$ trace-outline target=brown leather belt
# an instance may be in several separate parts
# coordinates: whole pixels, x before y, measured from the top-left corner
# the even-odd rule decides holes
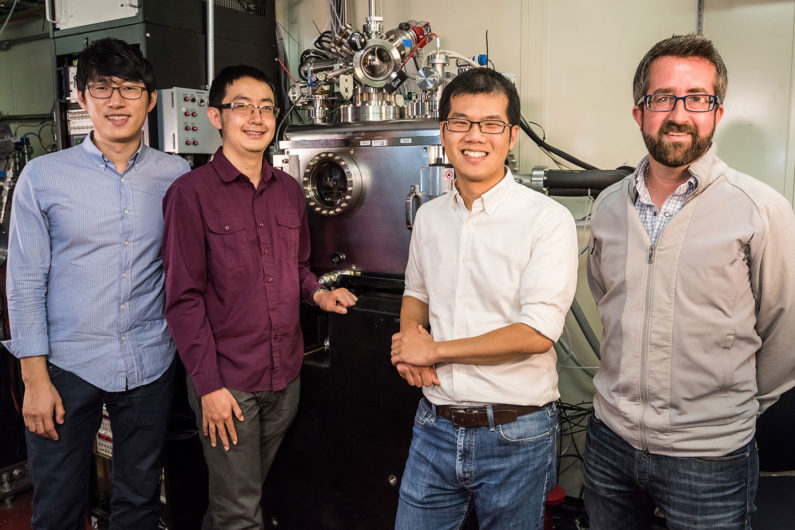
[[[437,405],[435,408],[437,417],[443,418],[448,420],[458,427],[480,427],[489,426],[488,416],[487,411],[485,406],[472,407],[442,406]],[[533,406],[499,405],[492,405],[494,425],[501,425],[510,423],[517,420],[519,416],[542,410],[545,407]]]

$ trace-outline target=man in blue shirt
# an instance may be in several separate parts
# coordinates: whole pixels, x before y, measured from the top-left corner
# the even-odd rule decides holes
[[[157,103],[152,68],[137,49],[117,39],[105,39],[94,42],[80,54],[76,79],[79,103],[91,118],[95,130],[81,145],[30,161],[19,178],[13,202],[9,243],[7,288],[12,339],[3,343],[20,360],[25,392],[23,407],[30,470],[34,487],[32,528],[84,529],[93,440],[100,425],[103,401],[110,415],[113,433],[113,496],[111,502],[111,528],[153,529],[158,527],[160,459],[165,439],[172,388],[175,347],[164,320],[164,283],[160,251],[163,226],[161,200],[170,183],[190,169],[184,160],[149,148],[141,142],[141,130],[147,115]]]

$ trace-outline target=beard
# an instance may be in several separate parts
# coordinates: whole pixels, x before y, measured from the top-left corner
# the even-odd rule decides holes
[[[707,136],[700,136],[695,126],[691,124],[678,124],[671,121],[666,121],[661,126],[656,135],[647,133],[641,129],[644,141],[651,157],[658,162],[668,167],[675,168],[689,165],[703,155],[711,145],[715,129],[715,122]],[[671,132],[689,134],[692,141],[688,144],[682,142],[672,142],[665,139],[664,135]]]

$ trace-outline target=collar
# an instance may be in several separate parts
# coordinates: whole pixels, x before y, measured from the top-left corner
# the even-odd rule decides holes
[[[475,209],[476,205],[482,205],[482,209],[489,215],[493,214],[498,205],[508,196],[515,181],[510,169],[505,165],[505,175],[499,182],[473,202],[473,212]],[[465,207],[464,201],[459,192],[457,186],[453,186],[452,207],[460,206]]]
[[[649,165],[648,158],[644,158],[638,168],[635,177],[635,190],[637,194],[637,199],[643,203],[649,205],[653,205],[647,186],[647,176]],[[679,196],[688,195],[698,188],[699,182],[696,176],[691,174],[691,177],[676,188],[672,195]]]
[[[213,168],[221,180],[226,183],[230,183],[239,177],[248,178],[235,167],[223,153],[222,147],[219,147],[211,159],[210,164]],[[264,183],[273,178],[273,169],[267,161],[263,153],[261,177],[261,182]]]
[[[696,185],[691,194],[693,196],[701,193],[724,173],[728,166],[717,155],[717,146],[713,142],[708,150],[698,159],[691,164],[687,169],[691,176],[688,182],[695,178]],[[629,182],[628,191],[633,201],[638,197],[638,191],[636,183],[639,177],[643,177],[645,186],[645,175],[648,168],[648,163],[649,155],[647,154],[639,163],[635,172],[627,177],[627,181]]]
[[[96,162],[99,167],[106,167],[110,164],[112,164],[110,160],[96,145],[93,140],[94,132],[92,131],[84,140],[80,145],[84,152],[88,155],[90,159]],[[142,140],[137,150],[128,160],[128,169],[135,167],[138,162],[142,162],[146,156],[145,152],[149,149]]]

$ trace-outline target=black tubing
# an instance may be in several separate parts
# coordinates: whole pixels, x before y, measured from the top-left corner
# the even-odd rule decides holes
[[[565,188],[581,188],[596,190],[602,190],[623,178],[632,171],[625,169],[619,169],[615,170],[545,170],[545,187],[550,189]]]
[[[547,143],[532,129],[527,121],[522,117],[520,125],[521,129],[540,147],[550,152],[555,154],[568,161],[584,169],[598,169],[598,168],[571,155]]]

